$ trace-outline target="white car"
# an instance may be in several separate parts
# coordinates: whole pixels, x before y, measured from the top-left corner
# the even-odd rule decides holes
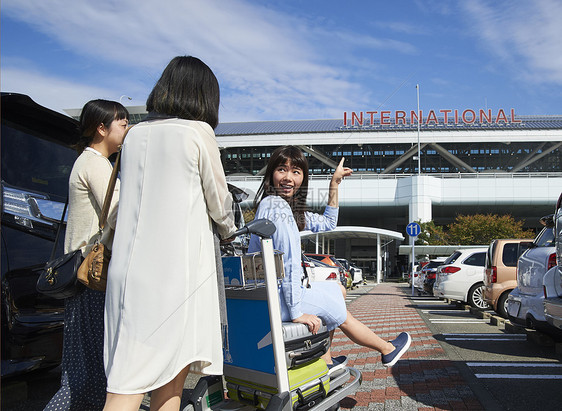
[[[423,294],[424,276],[424,275],[422,271],[423,267],[419,264],[414,272],[414,287],[417,291],[419,295]]]
[[[433,288],[434,296],[465,302],[469,303],[473,308],[484,309],[488,308],[488,304],[484,301],[483,296],[486,253],[488,249],[485,247],[480,248],[461,249],[454,252],[437,270],[436,280]]]
[[[362,283],[363,282],[362,269],[359,268],[350,263],[349,261],[343,258],[337,258],[338,261],[343,265],[345,269],[349,271],[352,277],[352,286],[358,285]]]
[[[517,287],[508,295],[507,304],[507,314],[511,322],[530,328],[538,329],[548,333],[552,326],[546,322],[544,311],[544,293],[543,282],[545,274],[556,265],[556,257],[554,241],[553,219],[551,215],[542,218],[541,223],[545,226],[537,236],[532,245],[520,257],[517,264]]]
[[[437,269],[448,259],[445,257],[437,257],[430,260],[429,263],[424,266],[421,271],[421,292],[433,295],[433,285],[435,281],[436,277]]]
[[[309,282],[322,281],[339,281],[339,272],[337,267],[332,266],[313,259],[303,255],[302,257],[304,268],[306,271],[307,277]]]
[[[364,279],[362,273],[362,269],[352,264],[350,264],[352,275],[353,281],[353,285],[359,285],[363,283]]]

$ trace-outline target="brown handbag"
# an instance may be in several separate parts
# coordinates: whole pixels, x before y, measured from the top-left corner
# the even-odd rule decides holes
[[[103,205],[101,215],[99,219],[99,229],[96,239],[92,248],[78,269],[77,274],[78,280],[88,288],[99,291],[106,291],[107,277],[108,268],[111,256],[111,251],[106,248],[101,242],[101,238],[105,224],[107,220],[109,209],[115,186],[120,163],[121,150],[119,150],[110,179]]]

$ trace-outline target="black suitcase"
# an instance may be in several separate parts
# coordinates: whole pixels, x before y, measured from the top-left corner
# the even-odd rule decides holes
[[[288,369],[296,366],[304,364],[320,357],[327,352],[330,346],[330,334],[325,325],[322,325],[317,334],[312,334],[305,324],[289,322],[283,322],[282,326],[285,349],[285,355]]]

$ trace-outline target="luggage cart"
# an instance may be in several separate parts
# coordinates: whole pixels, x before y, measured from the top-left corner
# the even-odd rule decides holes
[[[194,389],[187,405],[182,411],[234,410],[247,411],[259,409],[282,411],[304,410],[319,411],[339,409],[339,401],[357,391],[362,379],[360,371],[352,367],[347,367],[328,377],[326,363],[319,356],[326,351],[319,348],[313,348],[312,335],[304,324],[297,324],[307,329],[295,331],[304,334],[303,342],[305,354],[309,345],[312,351],[316,350],[316,356],[309,361],[297,358],[304,353],[287,349],[284,334],[290,328],[295,329],[294,323],[286,323],[285,331],[281,318],[278,290],[278,281],[283,275],[282,255],[273,250],[271,235],[276,231],[273,223],[264,219],[252,221],[235,234],[255,234],[261,237],[262,253],[246,255],[224,260],[228,323],[228,338],[224,345],[224,376],[202,376]],[[225,399],[225,381],[229,397]],[[323,344],[315,343],[319,347]]]

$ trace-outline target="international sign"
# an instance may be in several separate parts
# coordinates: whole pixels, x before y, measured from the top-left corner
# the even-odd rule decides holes
[[[515,110],[512,108],[508,111],[501,108],[496,111],[489,109],[481,109],[477,110],[469,109],[462,110],[454,109],[429,110],[424,119],[423,110],[417,112],[413,110],[408,111],[402,110],[393,111],[387,110],[377,111],[345,112],[343,114],[343,124],[345,127],[352,126],[366,127],[377,125],[416,125],[419,121],[422,125],[439,124],[457,124],[461,123],[468,124],[506,124],[508,123],[517,124],[523,121],[516,119]]]

